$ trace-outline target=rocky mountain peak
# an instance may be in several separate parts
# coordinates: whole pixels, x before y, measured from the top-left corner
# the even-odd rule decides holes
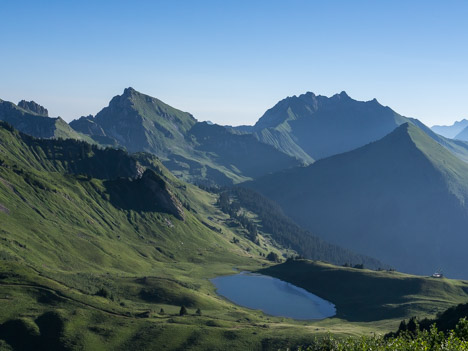
[[[48,117],[48,110],[42,106],[33,101],[29,101],[21,100],[18,104],[18,106],[27,111],[42,116]]]

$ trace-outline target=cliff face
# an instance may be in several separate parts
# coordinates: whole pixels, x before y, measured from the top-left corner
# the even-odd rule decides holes
[[[140,178],[132,180],[126,179],[120,179],[106,182],[106,188],[111,202],[115,207],[126,210],[132,210],[142,212],[148,212],[152,211],[163,212],[170,214],[182,221],[185,217],[183,207],[179,201],[171,191],[164,180],[152,170],[146,170]]]

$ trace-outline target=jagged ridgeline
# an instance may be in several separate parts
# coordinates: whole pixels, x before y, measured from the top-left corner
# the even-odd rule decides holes
[[[265,112],[254,126],[233,127],[245,133],[253,133],[259,140],[308,163],[327,157],[352,150],[382,138],[401,124],[408,123],[416,125],[432,138],[463,160],[468,161],[468,144],[462,141],[452,140],[436,134],[419,120],[402,116],[387,106],[383,106],[375,99],[368,101],[358,101],[351,98],[344,92],[328,97],[309,92],[298,96],[287,97]]]

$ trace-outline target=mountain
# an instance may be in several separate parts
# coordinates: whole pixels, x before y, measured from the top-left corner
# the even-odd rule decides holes
[[[298,156],[308,162],[354,149],[381,138],[406,121],[404,118],[389,108],[381,105],[375,100],[364,102],[353,100],[344,91],[329,98],[309,92],[299,96],[289,97],[279,102],[262,116],[253,127],[252,130],[261,141],[268,143],[291,155]]]
[[[100,136],[105,135],[116,140],[120,146],[124,147],[130,152],[146,151],[154,153],[161,157],[166,156],[174,149],[183,149],[188,146],[184,138],[185,133],[196,123],[195,118],[188,113],[175,109],[159,100],[140,93],[132,88],[126,88],[121,96],[116,96],[110,101],[109,106],[103,109],[94,117],[83,117],[76,121],[72,121],[69,126],[83,133],[90,133]],[[94,123],[95,127],[86,126]]]
[[[375,257],[401,270],[419,274],[429,274],[441,267],[447,275],[457,277],[468,277],[465,248],[468,243],[466,229],[468,225],[468,164],[463,162],[413,124],[405,123],[383,138],[358,149],[321,160],[307,167],[293,169],[263,177],[246,185],[277,201],[288,215],[313,232],[318,233],[326,240],[357,252]]]
[[[30,103],[23,100],[17,105],[11,102],[0,100],[0,120],[7,122],[19,130],[30,135],[41,138],[61,138],[65,139],[69,138],[82,140],[83,139],[88,139],[73,130],[64,120],[59,117],[55,118],[49,118],[47,109],[32,101]]]
[[[436,133],[445,137],[450,138],[454,138],[464,129],[468,126],[468,121],[467,119],[463,119],[459,121],[455,121],[452,125],[448,126],[442,125],[435,125],[430,128]]]
[[[106,145],[116,145],[124,148],[130,152],[149,152],[157,155],[170,170],[181,179],[199,183],[232,184],[283,169],[299,165],[299,161],[279,151],[272,146],[261,143],[251,135],[241,135],[220,126],[198,121],[190,114],[176,109],[155,98],[138,92],[132,88],[126,88],[122,95],[114,97],[106,108],[99,112],[95,117],[87,116],[71,122],[70,126],[79,132],[88,135],[97,142]]]
[[[229,127],[241,133],[252,133],[261,141],[274,147],[309,164],[316,160],[355,149],[377,140],[388,134],[401,124],[409,122],[419,127],[432,138],[464,161],[468,161],[468,143],[460,140],[453,140],[437,134],[417,119],[401,116],[390,108],[382,105],[375,99],[366,102],[353,100],[344,92],[328,97],[318,95],[308,92],[308,93],[283,99],[265,113],[254,126]]]
[[[41,116],[48,117],[48,110],[42,106],[33,101],[28,101],[22,100],[18,103],[18,107],[22,108],[24,110]]]
[[[459,133],[455,135],[454,139],[462,140],[464,141],[468,141],[468,127],[464,127]]]

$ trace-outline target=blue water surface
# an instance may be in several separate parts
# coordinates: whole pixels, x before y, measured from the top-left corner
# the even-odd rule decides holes
[[[242,272],[236,275],[222,276],[210,280],[216,286],[218,294],[241,306],[253,309],[259,309],[270,315],[287,317],[302,320],[317,320],[326,318],[336,315],[335,305],[303,289],[273,277],[247,272]]]

